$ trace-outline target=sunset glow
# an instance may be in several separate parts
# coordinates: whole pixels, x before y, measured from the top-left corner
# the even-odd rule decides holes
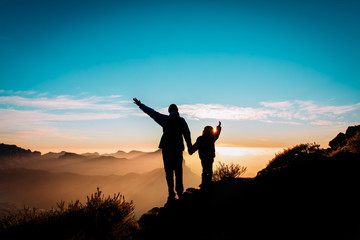
[[[255,156],[270,155],[274,156],[276,152],[277,153],[281,152],[284,149],[282,148],[254,148],[232,147],[216,147],[216,151],[220,154],[224,156],[236,157],[240,157],[248,155]]]
[[[266,0],[259,3],[209,1],[206,5],[195,2],[145,2],[137,3],[118,1],[93,2],[84,7],[82,3],[65,1],[10,2],[2,7],[2,30],[0,40],[0,63],[2,67],[0,74],[0,134],[2,142],[42,151],[106,152],[124,149],[157,149],[162,130],[135,106],[132,100],[135,96],[145,104],[164,114],[171,103],[177,103],[180,114],[188,123],[193,141],[201,134],[204,127],[210,125],[216,128],[218,121],[222,121],[222,132],[217,143],[219,153],[231,155],[255,154],[265,148],[287,148],[303,142],[316,142],[326,147],[333,136],[350,125],[360,124],[360,74],[358,66],[360,56],[357,3],[340,5],[335,7],[328,3],[298,3],[268,4]],[[225,146],[242,148],[221,148]]]
[[[360,182],[360,0],[129,0],[1,0],[0,8],[0,239],[214,239],[360,239],[360,199],[357,192]]]

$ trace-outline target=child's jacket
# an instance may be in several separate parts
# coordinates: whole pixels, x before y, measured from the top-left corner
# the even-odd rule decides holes
[[[199,150],[199,155],[200,159],[211,159],[215,158],[215,142],[219,137],[221,130],[221,128],[218,128],[216,132],[212,135],[208,136],[199,136],[196,141],[191,150],[191,152],[189,151],[190,154],[194,153],[197,150]]]

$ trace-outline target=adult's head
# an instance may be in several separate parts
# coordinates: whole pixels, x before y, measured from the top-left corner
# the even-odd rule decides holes
[[[171,104],[168,109],[168,111],[169,113],[174,112],[178,112],[178,108],[175,104]]]

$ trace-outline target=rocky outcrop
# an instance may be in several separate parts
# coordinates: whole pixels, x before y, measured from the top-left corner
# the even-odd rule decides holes
[[[360,134],[360,125],[355,125],[357,126],[352,126],[348,127],[345,134],[341,132],[333,139],[329,142],[329,145],[332,150],[337,150],[347,145],[349,140],[356,136],[359,132]]]

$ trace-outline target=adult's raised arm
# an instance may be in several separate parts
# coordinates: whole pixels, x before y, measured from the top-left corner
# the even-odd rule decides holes
[[[133,98],[135,104],[138,105],[141,110],[148,115],[156,122],[163,127],[165,123],[168,116],[160,113],[145,105],[139,100],[137,98]]]

